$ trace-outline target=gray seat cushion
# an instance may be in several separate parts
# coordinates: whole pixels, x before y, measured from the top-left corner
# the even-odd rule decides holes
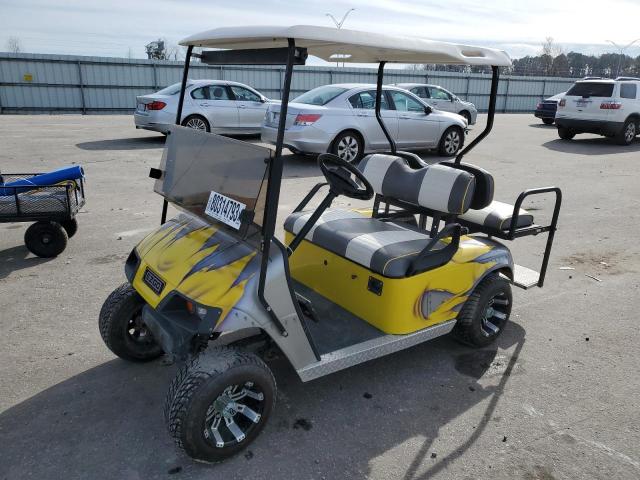
[[[337,209],[329,209],[320,218],[305,238],[315,244],[381,275],[394,278],[405,277],[412,261],[426,246],[431,239],[427,234],[409,229],[397,224],[382,221],[361,215],[357,212]],[[297,234],[310,217],[312,212],[295,212],[286,219],[284,227],[290,233]]]
[[[513,214],[514,206],[498,201],[494,201],[488,206],[479,210],[469,210],[464,214],[457,217],[461,220],[494,230],[508,230],[511,224]],[[533,215],[521,208],[518,215],[517,228],[527,227],[533,225],[534,220]]]

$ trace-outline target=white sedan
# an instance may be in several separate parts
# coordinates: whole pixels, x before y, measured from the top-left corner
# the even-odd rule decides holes
[[[358,161],[365,153],[389,150],[389,144],[374,114],[376,86],[368,84],[336,84],[318,87],[294,99],[288,106],[284,143],[292,152],[317,154],[329,151],[350,162]],[[381,114],[386,127],[399,148],[404,150],[436,148],[442,156],[454,156],[462,146],[467,126],[466,120],[459,115],[433,109],[417,96],[400,88],[384,86],[381,104]],[[262,141],[275,144],[281,105],[277,103],[270,103],[262,130]]]
[[[263,95],[251,87],[237,82],[213,80],[188,80],[183,107],[181,124],[188,127],[223,134],[259,134],[269,100]],[[136,127],[165,133],[170,125],[175,124],[181,84],[177,83],[155,93],[137,97],[137,105],[134,115]]]

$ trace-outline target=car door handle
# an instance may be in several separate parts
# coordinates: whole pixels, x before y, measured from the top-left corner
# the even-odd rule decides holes
[[[357,113],[356,116],[361,117],[367,117],[372,116],[366,113]]]
[[[211,106],[210,104],[206,103],[202,103],[199,105],[203,107],[207,107]]]
[[[412,117],[410,116],[404,116],[402,115],[398,117],[401,119],[412,119]]]
[[[245,105],[239,105],[239,108],[245,109],[248,107]]]

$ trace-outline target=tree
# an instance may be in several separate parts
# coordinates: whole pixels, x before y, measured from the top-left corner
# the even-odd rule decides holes
[[[12,53],[18,53],[22,52],[22,47],[20,39],[17,37],[12,36],[7,39],[6,46],[7,50]]]

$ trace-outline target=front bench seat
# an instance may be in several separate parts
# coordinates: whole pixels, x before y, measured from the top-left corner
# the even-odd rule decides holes
[[[323,214],[304,238],[310,242],[358,264],[374,272],[387,277],[398,278],[407,276],[413,261],[429,243],[432,238],[425,232],[417,231],[392,223],[364,216],[356,212],[330,208]],[[404,158],[382,154],[365,156],[358,167],[369,181],[376,193],[449,214],[462,213],[468,209],[474,192],[475,180],[473,174],[439,165],[433,165],[418,169],[412,169]],[[294,212],[285,220],[285,230],[294,235],[300,231],[313,212]],[[441,256],[433,254],[433,263],[423,267],[428,269],[443,265]],[[436,250],[446,246],[442,241],[435,246]]]

